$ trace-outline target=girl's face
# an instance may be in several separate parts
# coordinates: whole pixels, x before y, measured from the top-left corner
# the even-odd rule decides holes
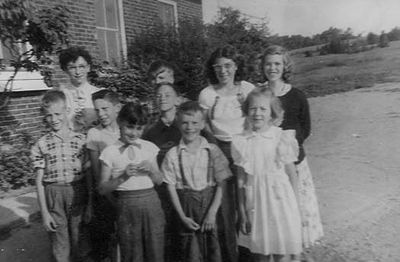
[[[233,83],[236,71],[237,71],[237,66],[235,62],[231,59],[223,57],[221,58],[216,59],[214,66],[213,64],[214,71],[218,80],[220,84],[226,84]]]
[[[270,99],[267,97],[263,96],[259,96],[257,97],[253,97],[249,104],[248,115],[248,117],[254,131],[260,131],[264,129],[265,128],[269,127],[270,124],[272,119],[271,116],[271,110]]]
[[[125,143],[130,145],[135,143],[137,139],[139,139],[142,135],[145,126],[143,125],[132,125],[126,122],[122,122],[118,124],[120,125],[120,131],[121,141]]]
[[[282,77],[284,70],[284,65],[283,56],[278,54],[274,54],[272,55],[267,55],[263,68],[264,73],[268,79],[268,81],[273,81],[271,82],[277,81],[282,79]]]
[[[160,68],[152,74],[151,84],[154,85],[161,83],[169,83],[173,84],[175,82],[174,75],[174,71],[170,68],[164,67],[162,67]]]
[[[78,86],[87,82],[87,76],[90,70],[90,66],[87,62],[83,57],[79,56],[76,61],[68,63],[66,72],[70,78],[71,83],[76,86]]]

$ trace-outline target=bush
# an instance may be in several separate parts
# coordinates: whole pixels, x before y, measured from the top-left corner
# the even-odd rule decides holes
[[[17,189],[35,184],[35,176],[34,171],[30,157],[30,149],[33,144],[34,140],[29,134],[22,132],[14,132],[15,128],[10,127],[8,130],[4,130],[0,135],[1,142],[0,143],[0,191],[8,191],[11,189]]]

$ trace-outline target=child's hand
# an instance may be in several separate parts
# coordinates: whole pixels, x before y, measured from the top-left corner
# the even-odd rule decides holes
[[[138,170],[145,173],[149,173],[151,169],[151,163],[147,160],[145,160],[136,165],[137,170]]]
[[[43,226],[44,224],[45,229],[49,232],[56,232],[57,225],[55,221],[51,215],[49,215],[51,214],[47,212],[44,214],[42,214]]]
[[[183,219],[182,217],[182,221],[185,226],[189,229],[193,231],[197,231],[200,227],[192,218],[188,217],[184,217]]]
[[[247,235],[251,233],[251,223],[248,218],[247,215],[243,215],[245,216],[241,216],[240,221],[240,228],[241,232],[245,235]]]
[[[208,212],[202,224],[201,228],[201,232],[210,231],[214,230],[216,227],[216,214],[211,212]]]
[[[126,167],[125,171],[126,175],[130,177],[132,176],[136,176],[140,175],[138,171],[137,164],[130,164]]]

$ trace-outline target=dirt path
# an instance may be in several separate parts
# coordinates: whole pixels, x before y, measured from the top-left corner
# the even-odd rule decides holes
[[[355,91],[310,99],[311,112],[313,120],[313,134],[307,142],[306,147],[317,190],[325,232],[325,236],[322,246],[313,251],[318,262],[339,261],[375,261],[390,262],[400,261],[400,105],[400,83],[388,83],[365,89],[360,89]]]

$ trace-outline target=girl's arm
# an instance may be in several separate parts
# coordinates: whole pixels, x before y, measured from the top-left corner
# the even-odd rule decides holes
[[[37,174],[36,179],[36,183],[38,200],[43,222],[43,224],[46,230],[50,232],[56,232],[57,225],[54,219],[49,212],[48,209],[43,183],[43,179],[44,171],[42,168],[37,168],[36,171]]]
[[[246,180],[246,174],[243,168],[238,166],[236,166],[237,171],[238,185],[238,201],[240,229],[242,233],[248,235],[251,231],[251,223],[249,220],[248,213],[247,215],[245,188],[244,188]]]
[[[290,182],[292,186],[297,200],[299,199],[298,196],[299,196],[298,187],[298,177],[295,165],[294,163],[287,163],[289,164],[285,164],[285,171],[286,173],[289,177]]]
[[[198,230],[200,227],[192,218],[188,217],[187,217],[182,208],[178,195],[176,191],[175,185],[167,184],[167,188],[171,198],[171,201],[181,220],[186,227],[194,231]]]
[[[149,161],[144,161],[140,163],[137,165],[137,169],[147,174],[153,182],[154,184],[159,185],[163,182],[163,177],[158,165],[156,157],[153,160]]]
[[[202,224],[201,229],[202,232],[206,231],[210,231],[216,228],[216,217],[218,210],[220,206],[223,193],[223,186],[225,182],[222,182],[217,185],[216,191],[213,198],[212,203],[209,208],[206,216]]]
[[[299,113],[300,115],[299,123],[300,122],[301,127],[302,139],[301,143],[308,138],[311,132],[311,119],[310,114],[308,101],[304,94],[300,101],[301,105],[302,103],[301,110]]]
[[[100,181],[98,187],[98,191],[99,193],[104,195],[109,193],[115,190],[119,185],[123,183],[130,178],[130,176],[126,169],[123,174],[117,177],[113,178],[111,178],[111,174],[112,168],[104,163],[103,161],[101,164],[101,170]],[[127,170],[130,167],[128,164]]]

